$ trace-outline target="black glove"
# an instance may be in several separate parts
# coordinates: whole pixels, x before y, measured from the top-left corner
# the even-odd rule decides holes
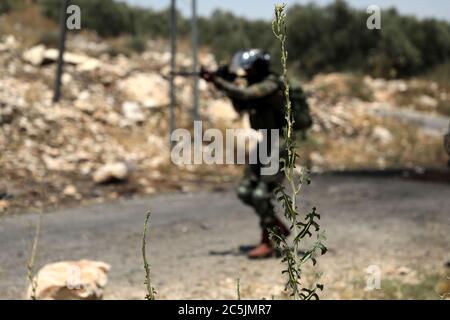
[[[215,76],[215,74],[213,72],[209,71],[204,67],[202,65],[200,72],[200,77],[203,79],[208,82],[212,82]]]
[[[230,72],[229,70],[229,66],[227,65],[221,65],[217,70],[215,73],[217,76],[222,78],[227,81],[232,82],[234,82],[236,78],[236,74]]]

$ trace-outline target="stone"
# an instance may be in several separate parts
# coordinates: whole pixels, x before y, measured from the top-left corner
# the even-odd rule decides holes
[[[122,112],[126,119],[136,123],[142,122],[145,120],[145,116],[139,104],[135,102],[127,101],[123,103],[122,108]]]
[[[66,261],[49,264],[44,266],[36,275],[33,280],[37,284],[35,297],[39,300],[100,300],[103,298],[104,290],[108,280],[107,275],[111,267],[106,263],[98,261],[82,260],[78,261]],[[32,296],[32,288],[30,284],[26,296],[29,300]]]
[[[89,61],[91,58],[85,55],[76,54],[69,52],[65,52],[64,55],[64,63],[71,65],[80,65]],[[44,57],[45,61],[51,62],[55,62],[58,60],[59,56],[59,51],[60,50],[51,48],[52,49],[46,49],[44,52]]]
[[[0,213],[1,213],[7,210],[9,206],[9,202],[6,200],[0,200]]]
[[[76,197],[78,196],[78,192],[77,188],[73,185],[70,185],[66,186],[63,192],[64,195],[70,197]]]
[[[153,108],[169,105],[168,92],[168,85],[166,80],[156,73],[138,73],[118,82],[118,88],[121,90],[128,100],[136,102],[146,106],[148,108]]]
[[[39,66],[42,65],[45,59],[45,51],[46,49],[44,45],[38,45],[24,52],[22,58],[23,56],[24,61],[25,61],[35,66]]]
[[[438,105],[438,101],[435,99],[427,95],[423,95],[418,98],[418,103],[424,107],[432,109],[437,107]]]
[[[112,182],[117,181],[125,181],[128,177],[130,173],[128,167],[125,163],[121,162],[116,162],[118,163],[113,163],[107,164],[101,167],[94,173],[93,177],[94,181],[98,184],[103,184]]]
[[[1,43],[0,41],[0,52],[13,50],[17,48],[18,47],[18,43],[16,39],[13,35],[9,35],[5,37]]]
[[[100,69],[102,66],[102,62],[99,60],[91,58],[89,58],[84,62],[78,65],[76,69],[79,72],[91,72],[95,70]]]
[[[383,127],[379,126],[375,126],[372,131],[372,136],[375,140],[379,142],[383,145],[389,144],[393,140],[393,136],[391,132],[387,129]]]
[[[325,160],[321,154],[317,152],[311,152],[310,157],[310,159],[314,165],[320,165],[324,164]]]

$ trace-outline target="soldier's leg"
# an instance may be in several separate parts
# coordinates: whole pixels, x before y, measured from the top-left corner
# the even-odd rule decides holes
[[[252,202],[256,212],[260,218],[260,225],[262,229],[262,240],[260,245],[248,253],[248,257],[253,259],[269,257],[273,255],[274,251],[273,245],[269,237],[269,230],[275,227],[279,228],[283,234],[287,235],[289,234],[289,230],[276,216],[274,205],[274,201],[276,197],[275,190],[284,180],[284,174],[281,170],[281,163],[278,172],[270,176],[260,175],[256,186],[252,193]],[[283,152],[282,148],[280,147],[279,151]]]
[[[278,171],[271,175],[260,175],[258,183],[252,195],[252,199],[255,209],[260,217],[261,227],[264,229],[272,227],[280,224],[279,220],[276,217],[274,205],[274,201],[276,200],[276,196],[275,191],[278,186],[283,183],[285,177],[282,171],[282,164],[280,160]],[[283,159],[285,152],[285,144],[279,141],[273,144],[275,149],[270,152],[278,152],[278,159]]]
[[[237,194],[240,200],[244,203],[248,205],[253,207],[252,196],[253,191],[257,184],[257,176],[255,175],[254,168],[248,165],[245,169],[243,178],[241,180],[237,189]]]
[[[266,182],[260,180],[252,192],[251,197],[252,204],[256,212],[260,219],[260,227],[264,230],[273,225],[275,217],[274,204],[273,206],[272,200],[274,197],[273,191]]]

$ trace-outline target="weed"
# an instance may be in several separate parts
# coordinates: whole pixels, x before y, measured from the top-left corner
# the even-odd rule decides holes
[[[319,299],[317,290],[323,290],[323,284],[316,283],[311,289],[302,286],[301,280],[302,276],[302,267],[306,262],[311,261],[315,266],[317,251],[324,255],[327,249],[322,242],[325,239],[323,234],[318,233],[320,228],[317,221],[320,217],[315,208],[306,216],[306,219],[301,219],[298,210],[296,201],[303,184],[310,182],[307,173],[304,169],[297,175],[296,162],[298,158],[295,134],[293,129],[294,122],[290,97],[290,87],[287,77],[288,70],[287,69],[288,53],[286,47],[287,30],[286,21],[285,4],[275,6],[275,18],[272,25],[273,33],[279,41],[281,45],[281,63],[283,72],[285,101],[285,112],[286,126],[284,129],[284,133],[287,155],[285,159],[282,159],[283,165],[283,171],[288,182],[289,187],[287,188],[280,184],[276,191],[278,200],[284,209],[284,214],[289,221],[294,235],[292,242],[277,230],[271,230],[271,236],[277,245],[282,255],[282,262],[286,264],[287,269],[282,272],[288,276],[286,287],[290,292],[291,297],[296,300],[309,300],[314,298]],[[312,227],[317,234],[317,240],[310,249],[306,250],[305,254],[301,258],[299,255],[300,243],[303,238],[312,236]]]
[[[151,283],[150,266],[147,260],[146,253],[146,242],[147,232],[150,220],[151,215],[151,211],[148,211],[146,217],[144,225],[144,229],[142,241],[142,252],[144,264],[145,276],[145,282],[144,282],[146,286],[147,294],[145,298],[147,300],[155,300],[156,290],[152,287]]]
[[[236,287],[237,291],[237,300],[241,300],[240,287],[240,280],[238,277],[237,282],[237,289]]]
[[[134,36],[127,40],[127,48],[133,52],[140,53],[144,52],[146,49],[146,42],[142,37]]]
[[[27,280],[31,289],[30,296],[31,300],[36,300],[37,284],[37,280],[34,276],[34,266],[36,258],[38,245],[41,232],[42,221],[43,217],[43,212],[41,209],[39,213],[38,221],[36,225],[35,235],[34,238],[31,253],[29,259],[27,263]]]

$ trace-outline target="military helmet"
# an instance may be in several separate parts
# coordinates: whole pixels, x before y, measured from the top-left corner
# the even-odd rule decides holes
[[[237,74],[243,71],[246,71],[250,69],[253,69],[259,73],[264,73],[269,71],[271,57],[269,53],[261,49],[251,49],[247,50],[236,52],[231,61],[230,68],[230,72]]]

